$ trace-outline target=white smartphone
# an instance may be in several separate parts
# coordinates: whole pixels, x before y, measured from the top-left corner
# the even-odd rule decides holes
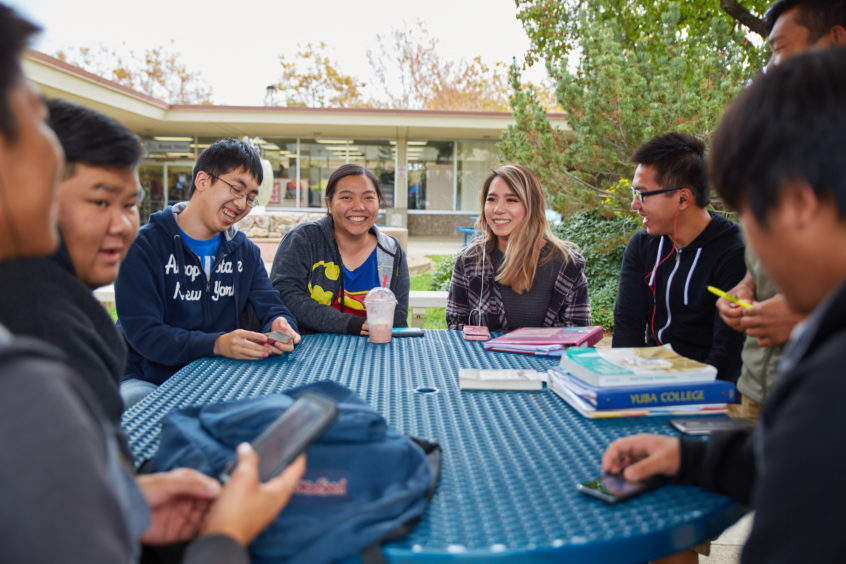
[[[264,333],[268,340],[268,344],[273,345],[278,342],[284,344],[290,343],[291,339],[290,335],[281,331],[272,331],[267,333]]]

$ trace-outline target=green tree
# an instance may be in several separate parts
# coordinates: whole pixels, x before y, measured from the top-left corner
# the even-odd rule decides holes
[[[679,2],[670,0],[592,0],[559,2],[554,0],[516,0],[519,17],[533,45],[526,62],[543,59],[556,85],[557,104],[565,110],[570,131],[551,126],[536,90],[523,88],[516,64],[510,72],[515,125],[503,134],[500,150],[504,159],[523,163],[537,172],[550,195],[552,205],[566,215],[578,209],[602,206],[627,210],[630,197],[617,183],[632,174],[628,158],[635,147],[657,134],[672,130],[685,131],[707,141],[723,109],[764,62],[764,49],[749,40],[747,29],[721,9],[717,0]],[[754,0],[755,8],[762,11],[764,3]]]
[[[211,104],[212,89],[199,73],[191,72],[180,59],[181,54],[173,50],[173,41],[169,47],[161,46],[150,48],[141,53],[130,50],[123,55],[102,45],[97,48],[83,47],[60,50],[56,55],[59,59],[82,68],[88,71],[163,101],[175,104]]]

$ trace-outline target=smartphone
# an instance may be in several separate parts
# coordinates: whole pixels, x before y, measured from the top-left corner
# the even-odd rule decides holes
[[[337,403],[327,398],[313,393],[305,393],[293,403],[251,443],[259,456],[259,479],[264,482],[276,476],[327,429],[338,415]],[[233,460],[228,462],[220,476],[221,482],[226,483],[237,462]]]
[[[709,435],[715,431],[746,430],[751,431],[754,427],[754,423],[746,419],[725,417],[690,417],[692,418],[670,419],[669,423],[678,430],[683,433],[689,435]]]
[[[580,493],[596,498],[608,503],[615,503],[623,501],[650,490],[655,489],[665,484],[669,478],[661,476],[655,476],[643,481],[633,482],[627,480],[620,475],[606,474],[592,480],[577,484],[577,488]]]
[[[490,332],[487,326],[483,326],[463,325],[463,338],[468,341],[486,341],[490,339]]]
[[[410,327],[404,328],[392,328],[392,337],[421,337],[424,335],[424,331],[422,328]]]
[[[268,344],[273,345],[276,343],[286,344],[290,343],[291,339],[290,335],[281,331],[272,331],[264,334],[268,339]]]

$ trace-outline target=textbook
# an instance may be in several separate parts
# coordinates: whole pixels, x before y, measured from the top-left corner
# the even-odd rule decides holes
[[[680,405],[611,409],[598,409],[562,384],[559,371],[550,371],[548,378],[548,385],[551,390],[575,410],[585,417],[593,419],[606,418],[635,417],[664,416],[686,416],[713,415],[727,412],[726,403]]]
[[[598,410],[653,407],[677,405],[735,403],[739,400],[734,382],[716,380],[708,382],[680,383],[611,387],[600,387],[592,386],[564,371],[559,367],[554,367],[549,371],[550,377],[555,376],[558,384],[564,386]]]
[[[715,380],[717,372],[715,367],[684,357],[674,352],[670,345],[652,347],[614,348],[597,348],[574,347],[566,349],[562,355],[559,363],[561,368],[586,383],[596,387],[605,387],[656,384],[706,382]]]
[[[560,356],[565,348],[575,346],[592,346],[601,340],[603,336],[603,330],[601,326],[588,326],[586,327],[530,327],[520,328],[485,342],[484,346],[486,350],[555,356]]]
[[[459,388],[466,390],[542,390],[546,374],[532,370],[504,369],[479,369],[461,368],[459,372]]]

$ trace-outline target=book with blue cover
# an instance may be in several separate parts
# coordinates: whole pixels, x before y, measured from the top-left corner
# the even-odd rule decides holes
[[[668,406],[705,404],[736,403],[738,399],[735,383],[718,380],[708,382],[680,383],[610,387],[599,387],[588,384],[558,367],[550,369],[550,377],[554,376],[559,379],[560,383],[598,410],[612,409],[645,408]]]
[[[677,405],[607,409],[598,409],[573,391],[564,384],[559,372],[549,370],[548,381],[548,387],[566,403],[586,418],[596,419],[630,417],[671,416],[677,417],[684,416],[692,416],[713,415],[726,413],[726,403]]]

